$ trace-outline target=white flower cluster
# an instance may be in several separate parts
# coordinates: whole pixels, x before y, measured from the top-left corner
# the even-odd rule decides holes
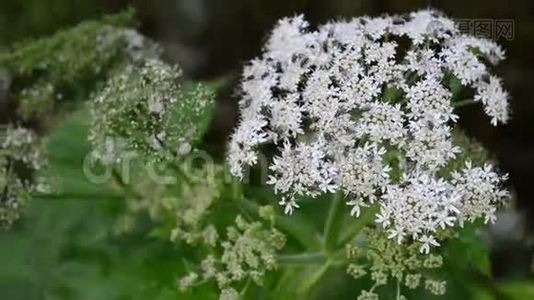
[[[301,196],[315,197],[322,193],[344,192],[354,215],[358,216],[361,208],[377,202],[380,209],[376,221],[386,229],[390,237],[402,242],[408,237],[421,243],[421,252],[429,252],[431,246],[438,246],[435,231],[481,217],[492,222],[496,206],[509,195],[499,188],[504,178],[493,171],[490,166],[474,167],[469,163],[449,176],[443,175],[443,171],[463,149],[454,143],[450,134],[458,117],[454,112],[455,103],[459,102],[450,83],[453,79],[460,83],[466,92],[471,91],[473,100],[482,104],[493,125],[506,122],[509,118],[508,97],[499,79],[489,73],[488,64],[495,64],[504,58],[503,50],[493,42],[461,34],[454,22],[435,11],[423,10],[408,15],[373,18],[365,17],[325,24],[312,31],[302,16],[281,19],[272,32],[261,57],[253,60],[244,68],[240,106],[241,120],[231,139],[228,157],[231,172],[238,177],[244,177],[244,168],[257,164],[261,145],[274,144],[279,153],[272,161],[269,183],[283,196],[281,203],[289,214],[298,207],[297,198]]]

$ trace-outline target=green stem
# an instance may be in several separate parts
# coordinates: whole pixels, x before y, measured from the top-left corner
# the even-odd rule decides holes
[[[282,255],[277,256],[277,261],[281,264],[291,265],[298,264],[322,263],[322,262],[326,261],[327,258],[324,253],[318,252],[314,252],[316,253],[310,253]]]
[[[69,199],[69,200],[73,199],[78,200],[88,200],[95,201],[104,197],[107,201],[107,199],[114,199],[119,200],[124,199],[124,196],[119,194],[106,194],[96,193],[85,193],[58,193],[57,194],[51,193],[52,194],[44,193],[32,193],[31,196],[36,198],[50,200],[64,200]]]
[[[397,278],[396,287],[396,300],[401,300],[400,283],[400,282]]]
[[[137,199],[141,199],[143,197],[136,192],[136,191],[131,188],[131,186],[126,184],[123,179],[119,172],[114,168],[112,170],[112,177],[114,181],[119,187],[126,195],[128,197],[129,197]]]
[[[317,250],[321,249],[321,242],[319,238],[316,234],[315,227],[309,223],[307,219],[297,215],[295,215],[288,217],[277,214],[275,216],[275,225],[283,231],[289,234],[298,241],[308,250]],[[244,197],[243,197],[237,200],[240,202],[238,204],[254,214],[257,214],[260,208],[258,204]]]
[[[343,197],[341,194],[336,194],[331,201],[330,208],[325,224],[324,231],[324,250],[329,251],[335,250],[337,243],[338,236],[344,220],[342,213],[344,208]]]
[[[193,184],[193,180],[189,175],[185,173],[180,164],[176,161],[171,161],[168,165],[171,169],[175,171],[181,178],[185,180],[187,184],[191,185]],[[179,157],[181,157],[180,156],[176,150],[172,149],[169,148],[171,152],[175,159]],[[162,141],[158,139],[158,141],[164,145],[166,144]]]
[[[251,278],[249,277],[246,282],[245,286],[243,288],[240,292],[241,293],[239,293],[241,297],[244,297],[248,290],[251,284]]]
[[[456,102],[453,103],[453,107],[455,108],[467,106],[479,103],[479,102],[472,99],[468,99],[464,100]]]
[[[277,256],[277,261],[284,267],[285,271],[277,285],[276,292],[283,288],[283,284],[291,278],[295,277],[300,272],[306,277],[297,288],[297,293],[301,295],[306,294],[324,275],[332,266],[338,266],[343,265],[346,263],[344,251],[342,250],[337,252],[328,254],[322,252],[306,253],[290,255],[281,255]],[[313,269],[309,269],[311,265]],[[307,266],[309,268],[302,269]]]
[[[178,176],[184,180],[187,184],[192,185],[193,183],[193,179],[187,174],[184,171],[181,167],[180,165],[174,163],[170,163],[169,166],[173,171],[175,171]]]
[[[372,221],[378,211],[378,206],[373,206],[363,210],[361,215],[357,218],[355,223],[350,227],[348,231],[345,232],[339,240],[338,247],[342,247],[346,244],[351,242],[360,232],[364,227]]]
[[[260,207],[251,201],[245,198],[239,182],[233,179],[230,186],[230,191],[231,199],[237,203],[237,208],[245,218],[249,221],[253,220],[253,216],[257,216]]]
[[[333,262],[330,260],[328,260],[323,264],[314,272],[309,276],[298,286],[297,291],[298,294],[306,294],[323,276],[328,270],[332,264]]]
[[[218,90],[228,85],[240,77],[240,73],[235,71],[231,71],[233,72],[227,73],[227,74],[214,79],[206,82],[206,84],[211,85],[213,89],[217,91]]]
[[[231,188],[231,191],[232,199],[239,201],[240,201],[243,199],[244,199],[242,190],[239,182],[235,180],[232,180],[230,188]],[[259,205],[257,208],[259,209]]]
[[[122,177],[119,173],[114,167],[112,170],[112,176],[115,181],[121,188],[126,189],[126,185]]]

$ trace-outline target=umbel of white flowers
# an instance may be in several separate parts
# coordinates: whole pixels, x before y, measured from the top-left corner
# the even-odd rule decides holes
[[[453,21],[434,11],[424,10],[409,15],[373,18],[365,17],[327,23],[313,32],[302,16],[281,19],[273,30],[261,56],[251,61],[244,69],[241,87],[240,120],[229,145],[228,161],[233,175],[242,178],[244,168],[256,164],[261,145],[274,144],[278,151],[269,168],[271,172],[268,183],[283,196],[281,203],[289,215],[298,207],[298,196],[315,197],[323,193],[343,192],[353,215],[359,216],[361,207],[376,205],[380,208],[375,221],[382,225],[390,237],[402,242],[407,239],[419,242],[421,252],[428,253],[431,246],[438,246],[437,231],[482,218],[487,222],[494,220],[497,206],[510,196],[500,187],[505,177],[495,172],[490,164],[476,166],[466,160],[460,168],[450,170],[450,163],[464,150],[452,140],[451,132],[458,118],[453,107],[464,103],[450,83],[455,81],[472,98],[469,102],[481,102],[493,126],[509,120],[508,95],[501,85],[501,80],[489,73],[489,65],[497,63],[504,58],[504,51],[494,42],[461,34]]]

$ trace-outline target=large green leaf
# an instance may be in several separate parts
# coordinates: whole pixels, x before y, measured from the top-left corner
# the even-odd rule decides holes
[[[72,199],[116,198],[121,196],[102,183],[96,183],[89,178],[84,170],[84,161],[86,164],[86,169],[93,173],[104,170],[93,170],[87,159],[91,149],[90,145],[87,140],[88,128],[87,115],[82,111],[70,116],[57,127],[49,136],[46,143],[49,160],[49,168],[45,171],[48,178],[51,178],[54,192],[46,197],[55,199],[64,197]]]

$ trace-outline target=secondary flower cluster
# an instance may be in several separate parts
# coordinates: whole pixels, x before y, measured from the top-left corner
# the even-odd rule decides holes
[[[219,300],[234,300],[241,299],[239,290],[250,281],[258,285],[263,285],[268,273],[278,268],[277,253],[285,246],[286,236],[275,227],[274,210],[271,206],[258,207],[255,211],[259,217],[252,217],[247,211],[243,214],[231,208],[228,201],[234,187],[226,182],[225,167],[217,165],[195,169],[195,178],[184,167],[182,175],[188,178],[173,185],[156,183],[146,176],[139,178],[129,191],[130,197],[127,203],[127,212],[118,220],[114,229],[117,234],[132,231],[137,225],[146,226],[141,216],[149,215],[151,220],[158,226],[155,235],[167,239],[176,244],[182,254],[191,251],[196,255],[186,255],[181,258],[184,262],[185,272],[181,274],[176,283],[180,291],[185,292],[208,285],[216,285],[220,291]]]
[[[182,88],[183,79],[181,70],[176,66],[172,66],[158,59],[148,59],[140,63],[125,66],[109,79],[104,89],[98,92],[91,104],[91,111],[92,123],[89,139],[94,147],[94,156],[105,163],[112,163],[120,161],[131,151],[140,154],[149,161],[171,161],[175,158],[184,156],[191,151],[193,142],[200,137],[207,126],[206,122],[214,106],[214,91],[206,85],[201,83],[188,85],[187,88]]]
[[[181,71],[158,60],[149,60],[139,67],[135,66],[128,66],[109,80],[106,87],[97,95],[92,103],[92,124],[89,138],[95,148],[94,154],[103,161],[110,163],[121,160],[125,152],[135,150],[149,157],[159,159],[173,154],[168,151],[176,151],[179,147],[182,133],[175,130],[176,125],[172,122],[172,109],[176,106],[180,87],[177,82],[181,77]]]
[[[193,271],[178,281],[179,288],[184,291],[205,281],[215,281],[221,292],[219,300],[236,300],[241,298],[233,285],[250,277],[257,285],[263,285],[264,278],[267,271],[271,271],[277,268],[277,263],[275,257],[276,251],[283,247],[285,242],[285,236],[274,229],[269,230],[264,228],[261,222],[257,222],[249,223],[239,216],[235,220],[235,224],[227,227],[226,238],[213,247],[211,250],[215,254],[209,254],[201,261],[199,273]],[[216,250],[223,252],[217,254]]]
[[[222,180],[222,168],[217,170],[218,176],[190,186],[184,185],[183,193],[177,203],[179,204],[173,210],[176,214],[176,225],[171,234],[171,241],[191,245],[198,251],[203,248],[207,254],[202,257],[201,261],[196,263],[196,268],[178,280],[179,288],[183,291],[206,282],[215,282],[221,292],[219,300],[239,300],[239,293],[234,289],[248,278],[258,285],[262,285],[267,272],[277,268],[276,252],[284,246],[286,239],[284,235],[272,226],[269,228],[266,222],[256,221],[247,221],[244,216],[238,214],[230,225],[216,224],[214,213],[222,209],[218,206],[222,196],[226,193],[224,184]],[[269,207],[263,207],[258,214],[266,221],[271,221],[269,213],[263,213]],[[195,261],[190,261],[190,265],[194,265]]]
[[[47,184],[36,173],[46,165],[46,160],[42,151],[39,140],[34,132],[25,128],[8,125],[4,131],[0,133],[2,140],[0,143],[0,227],[9,227],[20,215],[20,209],[24,204],[30,193],[35,192],[46,192],[49,188]]]
[[[419,253],[417,245],[413,244],[406,246],[397,244],[395,241],[388,239],[380,232],[373,229],[367,228],[362,231],[368,247],[359,247],[352,245],[347,245],[346,251],[349,262],[347,269],[347,273],[356,279],[368,276],[372,279],[373,285],[369,291],[362,290],[357,300],[374,299],[379,299],[379,295],[374,291],[378,288],[392,282],[396,282],[400,286],[412,290],[422,286],[433,294],[440,295],[446,293],[446,282],[436,278],[440,274],[434,271],[443,265],[443,258],[439,255],[424,255]],[[399,293],[396,299],[408,299]],[[364,256],[370,264],[361,263]]]
[[[245,168],[257,163],[260,146],[274,144],[278,152],[269,168],[271,172],[269,182],[277,193],[284,194],[281,203],[289,215],[298,206],[297,197],[315,197],[323,193],[344,192],[354,215],[358,216],[362,206],[379,205],[376,222],[384,227],[390,238],[395,238],[399,243],[407,239],[417,241],[421,252],[428,253],[431,247],[439,245],[435,232],[481,217],[488,221],[494,220],[496,207],[509,196],[500,186],[505,177],[495,172],[490,165],[476,166],[465,160],[457,170],[449,170],[453,160],[465,149],[453,142],[452,130],[458,118],[453,108],[465,102],[458,98],[460,94],[471,96],[473,102],[481,102],[493,126],[509,120],[508,97],[499,79],[489,73],[489,67],[504,58],[503,50],[493,42],[461,34],[454,22],[435,11],[424,10],[407,15],[371,18],[367,17],[329,23],[312,30],[302,16],[281,19],[272,32],[261,57],[254,59],[244,68],[240,103],[241,119],[230,141],[228,160],[232,173],[243,178]],[[462,88],[460,93],[453,85],[454,81]]]

